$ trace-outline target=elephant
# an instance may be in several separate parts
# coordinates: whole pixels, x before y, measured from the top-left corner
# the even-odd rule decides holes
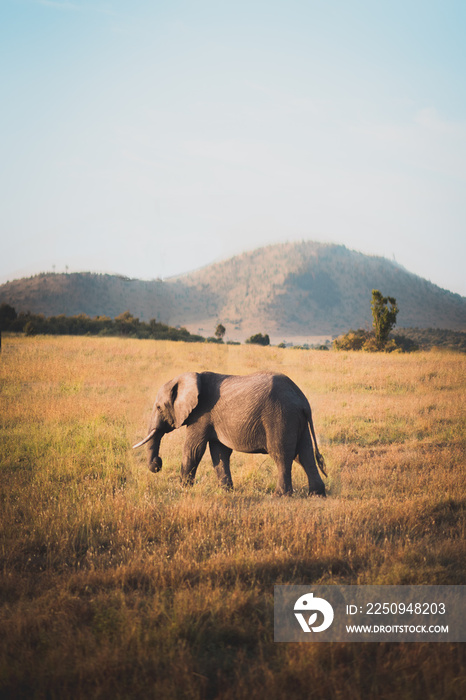
[[[233,489],[233,484],[230,469],[230,457],[233,450],[245,453],[269,454],[278,468],[277,495],[292,495],[291,469],[293,460],[301,464],[308,478],[309,493],[325,497],[325,486],[317,468],[326,476],[324,459],[318,449],[309,402],[297,385],[284,374],[261,372],[245,376],[220,374],[206,371],[184,373],[163,385],[158,392],[152,412],[147,437],[133,446],[133,450],[148,443],[148,468],[154,473],[160,471],[162,463],[159,453],[161,440],[164,435],[184,425],[187,427],[181,467],[181,480],[184,485],[191,485],[208,443],[213,464],[221,485],[226,489]]]

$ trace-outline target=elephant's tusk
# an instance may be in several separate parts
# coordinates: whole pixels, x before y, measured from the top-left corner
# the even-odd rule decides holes
[[[134,445],[133,445],[132,449],[135,449],[142,446],[148,442],[154,435],[156,432],[156,430],[154,428],[143,440],[138,443]]]

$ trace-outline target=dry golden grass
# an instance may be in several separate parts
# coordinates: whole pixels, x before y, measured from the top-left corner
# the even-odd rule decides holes
[[[166,342],[89,338],[5,338],[0,359],[1,444],[0,529],[0,696],[15,698],[355,698],[463,698],[466,694],[463,644],[273,644],[273,585],[281,583],[464,584],[465,429],[464,418],[466,359],[458,354],[372,355],[239,346],[191,345]],[[201,462],[193,489],[183,489],[178,478],[183,429],[166,436],[162,443],[163,470],[156,476],[146,471],[144,450],[133,452],[130,445],[144,435],[155,392],[162,383],[185,370],[208,370],[242,374],[267,369],[285,372],[296,381],[310,399],[321,449],[328,465],[328,499],[306,498],[305,475],[297,464],[293,468],[294,496],[286,499],[274,498],[276,470],[268,456],[232,454],[233,494],[220,491],[208,457]]]

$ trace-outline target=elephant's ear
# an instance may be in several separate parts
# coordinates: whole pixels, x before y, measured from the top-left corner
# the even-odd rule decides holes
[[[172,396],[174,411],[174,424],[175,428],[179,428],[186,420],[197,405],[199,398],[199,375],[196,373],[185,373],[177,378],[174,383],[172,390]]]

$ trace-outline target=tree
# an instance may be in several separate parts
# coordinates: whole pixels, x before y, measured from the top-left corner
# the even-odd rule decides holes
[[[373,318],[373,330],[369,331],[364,329],[352,330],[332,341],[335,350],[362,350],[368,352],[376,352],[380,351],[391,352],[408,352],[414,349],[414,344],[410,347],[405,343],[401,342],[401,336],[389,339],[389,335],[396,322],[396,317],[399,310],[395,298],[391,297],[383,297],[379,290],[373,289],[371,305]]]
[[[215,336],[219,341],[222,340],[226,332],[226,330],[223,324],[219,323],[216,328],[215,332]]]
[[[0,352],[1,350],[1,336],[2,330],[8,329],[11,323],[17,319],[17,313],[13,307],[6,303],[2,303],[0,306]]]
[[[396,317],[399,310],[395,298],[391,297],[383,297],[380,291],[374,289],[372,292],[372,300],[371,304],[373,319],[373,326],[376,343],[380,350],[384,347],[388,339],[389,334],[396,322]]]
[[[0,306],[0,329],[7,330],[9,326],[10,322],[14,321],[17,317],[17,313],[13,307],[6,303],[2,303]]]

